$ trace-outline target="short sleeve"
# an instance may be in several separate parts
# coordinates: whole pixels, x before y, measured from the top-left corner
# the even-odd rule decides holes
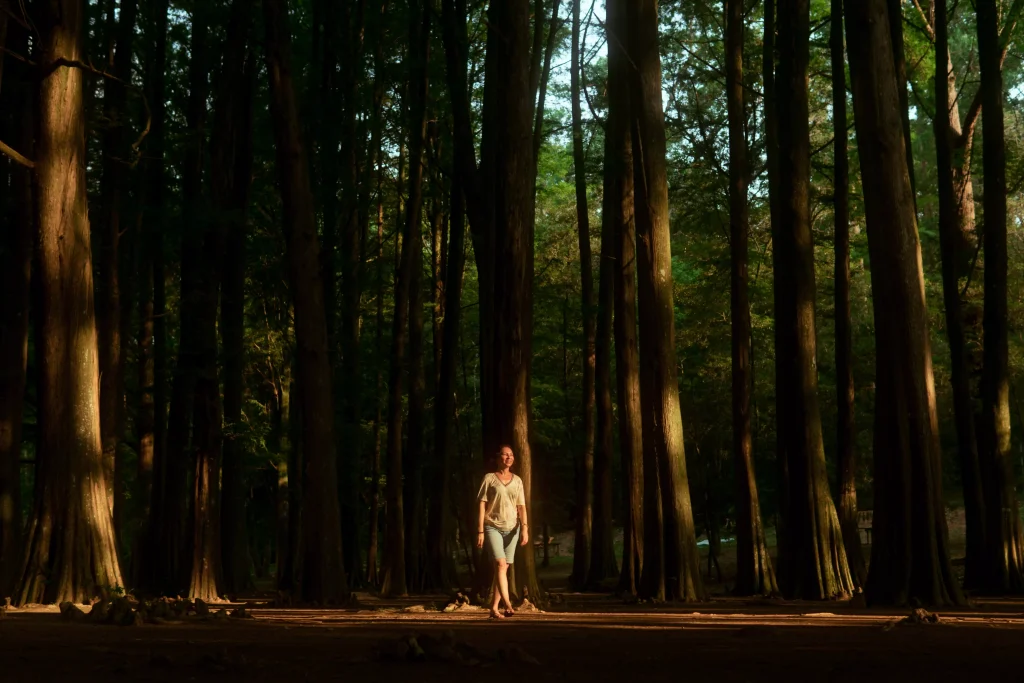
[[[516,500],[515,504],[518,506],[525,506],[525,500],[524,487],[523,483],[521,479],[517,477],[518,481]]]
[[[488,479],[486,475],[485,475],[477,495],[477,500],[479,501],[488,502],[487,490],[488,488]]]

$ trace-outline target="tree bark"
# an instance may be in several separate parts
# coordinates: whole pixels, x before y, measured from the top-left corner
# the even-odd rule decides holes
[[[964,600],[949,563],[947,531],[942,501],[937,421],[920,247],[901,125],[898,80],[890,57],[889,30],[885,0],[846,3],[845,13],[857,138],[876,142],[858,146],[864,192],[873,291],[886,293],[873,299],[876,334],[876,391],[874,457],[875,502],[872,551],[865,595],[870,604],[907,604],[915,600],[928,605],[956,604]]]
[[[781,269],[775,272],[776,285],[784,287],[776,301],[784,310],[776,311],[783,344],[776,349],[776,357],[785,359],[787,391],[777,399],[787,401],[786,415],[787,463],[789,483],[784,570],[778,579],[785,596],[809,599],[835,599],[852,593],[853,586],[837,516],[828,485],[817,393],[814,254],[809,211],[810,173],[810,152],[808,114],[809,8],[808,0],[781,0],[780,7],[777,119],[779,127],[779,212],[780,224],[775,244]]]
[[[636,302],[635,263],[636,254],[633,195],[633,167],[630,125],[629,78],[629,58],[625,48],[627,27],[624,0],[608,0],[606,21],[609,38],[608,71],[608,114],[605,133],[604,190],[602,242],[609,233],[612,240],[615,350],[616,362],[616,393],[619,417],[619,439],[622,468],[623,553],[618,591],[635,596],[640,590],[641,570],[645,560],[645,477],[642,435]]]
[[[595,344],[596,330],[589,220],[583,139],[580,82],[580,7],[582,0],[573,0],[570,79],[577,228],[581,274],[583,334],[582,422],[583,428],[583,450],[576,458],[576,498],[575,513],[576,521],[573,568],[570,582],[579,590],[587,586],[590,560],[593,509],[592,504],[595,428],[595,371],[596,363]]]
[[[290,283],[294,300],[297,359],[306,485],[304,492],[302,513],[304,550],[302,574],[302,593],[304,600],[322,603],[336,602],[348,598],[346,579],[343,567],[337,488],[336,458],[333,422],[332,376],[327,351],[327,330],[311,189],[307,156],[303,142],[290,66],[290,34],[288,20],[287,0],[263,0],[267,70],[269,74],[272,116],[285,223]]]
[[[903,31],[902,0],[887,0],[887,8],[889,23],[891,52],[895,70],[900,107],[903,136],[906,143],[904,148],[912,195],[916,212],[917,195],[911,130],[909,112],[909,99]]]
[[[856,429],[854,410],[855,391],[853,378],[852,319],[850,299],[849,182],[846,81],[842,16],[843,0],[831,0],[830,51],[832,70],[834,149],[834,167],[833,190],[834,214],[835,348],[837,420],[836,431],[839,477],[838,517],[851,573],[856,586],[863,587],[867,574],[867,567],[861,546],[857,515],[857,464],[855,447]]]
[[[33,252],[32,171],[5,159],[3,163],[9,186],[4,186],[5,193],[0,208],[10,222],[0,238],[0,302],[0,437],[0,595],[7,596],[14,587],[21,560],[22,522],[20,478],[24,398],[27,376],[30,282]],[[2,140],[8,140],[27,155],[33,158],[33,93],[28,68],[10,59],[3,64],[4,76],[0,100]],[[26,54],[28,45],[28,31],[17,22],[8,22],[6,47],[18,54]]]
[[[79,601],[123,587],[103,468],[99,406],[99,372],[86,189],[86,145],[82,69],[54,64],[59,60],[79,61],[82,57],[83,4],[77,0],[53,0],[41,6],[35,25],[40,33],[38,64],[51,71],[39,82],[36,136],[35,200],[38,241],[39,294],[35,325],[37,340],[39,432],[35,501],[27,526],[25,559],[14,603]]]
[[[951,101],[950,86],[955,86],[949,53],[945,2],[934,3],[934,27],[936,62],[946,68],[936,68],[935,83],[936,102],[950,102],[948,107],[937,107],[934,121],[937,167],[941,261],[946,330],[950,353],[954,413],[966,522],[966,547],[964,587],[975,588],[981,586],[984,566],[985,532],[981,477],[968,370],[958,272],[961,259],[966,216],[961,207],[957,185],[958,170],[954,161],[954,141],[960,126],[958,108],[954,94]],[[971,191],[970,232],[973,232],[973,191]],[[970,187],[969,174],[966,187]]]
[[[558,34],[564,22],[558,18],[561,0],[554,0],[549,25],[547,40],[545,47],[543,64],[541,72],[535,114],[533,145],[533,150],[535,162],[539,158],[540,150],[544,137],[544,118],[546,98],[551,70],[551,64],[557,41]]]
[[[122,0],[116,27],[110,26],[114,51],[112,70],[115,79],[104,80],[104,107],[107,126],[102,135],[102,153],[103,167],[101,184],[100,213],[97,229],[96,269],[97,273],[96,301],[100,376],[100,416],[105,471],[116,533],[118,536],[122,525],[124,501],[123,469],[118,444],[122,437],[124,390],[121,328],[120,235],[127,228],[122,228],[123,200],[127,190],[124,167],[129,150],[125,142],[124,129],[129,119],[126,107],[127,91],[123,83],[131,81],[131,66],[137,7],[136,0]]]
[[[751,396],[753,381],[750,310],[748,292],[749,213],[747,202],[749,172],[747,158],[743,71],[743,0],[725,0],[726,27],[725,31],[726,83],[729,129],[730,250],[731,254],[731,321],[733,452],[737,492],[736,504],[737,524],[736,528],[737,572],[735,591],[736,595],[771,595],[778,591],[765,537],[756,482],[751,425]]]
[[[216,549],[221,555],[225,592],[233,595],[252,586],[245,504],[244,471],[244,453],[238,438],[241,430],[245,364],[244,321],[247,215],[252,172],[252,107],[255,71],[254,57],[247,47],[251,22],[251,0],[234,0],[229,28],[214,129],[213,164],[214,198],[224,240],[220,330],[223,355],[224,395],[223,399],[225,434],[222,450],[221,548]]]
[[[664,522],[664,571],[667,598],[693,602],[705,597],[699,569],[699,559],[687,476],[678,388],[668,197],[665,130],[662,106],[661,65],[659,49],[657,0],[638,0],[629,4],[628,16],[630,56],[635,67],[631,81],[632,131],[639,296],[641,368],[644,388],[641,393],[644,416],[644,448],[650,447],[657,456]]]
[[[986,543],[987,566],[984,588],[998,594],[1024,592],[1024,535],[1015,491],[1016,477],[1011,448],[1011,425],[1009,405],[1008,311],[1007,278],[1008,269],[1007,244],[1006,158],[1003,107],[1003,91],[999,31],[999,8],[996,0],[979,0],[976,4],[979,63],[981,69],[984,191],[983,203],[984,219],[983,242],[985,261],[984,276],[983,353],[981,438],[987,520]]]

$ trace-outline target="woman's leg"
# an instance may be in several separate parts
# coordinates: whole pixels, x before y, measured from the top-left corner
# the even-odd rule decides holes
[[[503,558],[496,561],[496,578],[499,590],[495,592],[495,596],[492,608],[492,611],[497,611],[500,605],[499,600],[499,593],[508,608],[511,609],[511,604],[508,591],[508,579],[507,574],[509,565]]]
[[[501,596],[501,590],[499,584],[499,578],[500,570],[497,562],[493,573],[492,586],[492,593],[493,597],[490,612],[492,616],[499,617],[503,616],[499,611]]]

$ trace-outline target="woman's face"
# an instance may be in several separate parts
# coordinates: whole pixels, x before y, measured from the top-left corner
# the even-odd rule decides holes
[[[499,462],[503,467],[510,468],[513,464],[515,459],[512,450],[508,447],[503,447],[500,452],[498,458]]]

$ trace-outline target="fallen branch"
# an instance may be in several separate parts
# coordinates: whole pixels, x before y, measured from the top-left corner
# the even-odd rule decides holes
[[[33,160],[29,159],[12,148],[4,142],[0,141],[0,151],[21,165],[34,170],[35,164]]]

